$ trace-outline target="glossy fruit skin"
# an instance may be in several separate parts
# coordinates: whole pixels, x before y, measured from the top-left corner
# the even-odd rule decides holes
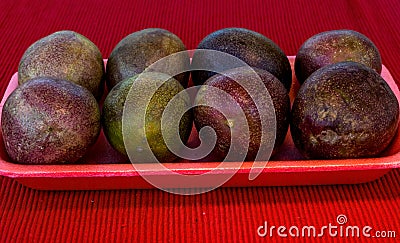
[[[205,37],[199,44],[196,49],[205,49],[223,52],[237,57],[251,67],[266,70],[279,79],[287,90],[289,92],[292,82],[292,73],[289,61],[286,55],[278,45],[268,38],[257,32],[242,28],[226,28],[214,32]],[[213,56],[208,54],[204,55],[195,50],[192,61],[192,66],[200,66],[211,65],[213,70],[219,70],[220,63],[214,63]],[[192,71],[192,78],[195,85],[200,85],[202,84],[215,73],[206,71]],[[228,69],[236,68],[236,67],[231,67]]]
[[[169,135],[170,137],[173,131],[168,131],[168,125],[165,126],[166,132],[162,135],[161,120],[164,109],[172,98],[184,89],[177,80],[161,73],[152,72],[141,75],[136,75],[117,84],[108,94],[104,102],[102,114],[102,119],[103,129],[107,139],[112,147],[124,155],[129,155],[124,142],[123,131],[123,121],[124,109],[130,89],[135,82],[141,82],[135,85],[135,89],[143,90],[142,94],[146,94],[146,90],[151,86],[162,84],[146,106],[145,123],[145,138],[141,137],[140,133],[135,133],[135,140],[132,144],[137,145],[146,139],[156,158],[161,162],[171,162],[178,158],[167,147],[164,138],[170,142]],[[187,112],[182,117],[179,124],[179,129],[180,137],[183,143],[187,143],[191,130],[193,121],[192,112]],[[183,101],[179,102],[179,107],[175,107],[177,116],[185,108],[189,106],[189,100]],[[131,97],[130,102],[134,101],[139,107],[147,97]],[[134,134],[137,128],[134,120],[127,129],[132,129]],[[139,117],[143,114],[136,114]],[[136,148],[128,148],[133,150]]]
[[[105,72],[103,59],[100,51],[96,45],[84,36],[73,31],[65,31],[56,32],[37,41],[28,48],[23,55],[20,61],[18,69],[18,83],[22,84],[33,78],[42,77],[51,77],[55,79],[67,80],[73,82],[86,88],[99,100],[103,94],[104,88],[104,77]]]
[[[8,98],[3,108],[1,125],[3,138],[6,150],[13,162],[24,164],[58,164],[71,163],[75,162],[84,155],[89,147],[96,142],[99,135],[101,126],[100,121],[100,111],[96,100],[92,94],[86,89],[69,81],[61,80],[56,80],[52,78],[36,78],[19,86]]]
[[[339,62],[350,61],[361,63],[375,70],[376,72],[381,73],[382,67],[382,63],[381,56],[378,49],[370,39],[361,33],[351,30],[333,30],[317,34],[311,37],[303,43],[297,53],[295,61],[295,72],[297,80],[302,83],[314,72],[320,68],[327,65]]]
[[[228,121],[224,115],[219,111],[209,106],[199,105],[204,103],[209,104],[221,101],[220,97],[212,94],[209,87],[217,88],[227,93],[239,104],[245,115],[249,127],[250,137],[249,142],[241,137],[239,146],[246,148],[247,144],[249,146],[245,160],[250,161],[255,159],[260,147],[262,126],[260,118],[260,113],[254,101],[257,97],[255,86],[251,87],[247,92],[241,85],[233,80],[245,79],[250,82],[255,82],[252,72],[247,69],[245,70],[239,68],[225,71],[224,75],[220,74],[215,75],[206,81],[197,94],[194,111],[194,120],[197,130],[209,125],[216,132],[217,138],[216,147],[213,151],[222,159],[228,154],[231,138],[231,129],[235,129],[240,135],[244,128],[243,124],[238,123],[235,119]],[[268,141],[273,147],[272,155],[276,153],[279,148],[283,143],[288,130],[290,113],[290,100],[286,89],[278,79],[267,71],[260,69],[254,69],[268,91],[274,107],[274,114],[269,114],[275,116],[276,122],[276,127],[270,129],[276,131],[275,141]],[[227,114],[233,117],[237,116],[234,110],[227,107]]]
[[[154,63],[167,56],[179,53],[171,65],[162,70],[153,70],[159,72],[166,70],[164,73],[171,74],[180,82],[182,86],[186,87],[188,83],[190,72],[184,72],[177,75],[170,73],[171,72],[188,69],[190,62],[189,54],[185,53],[187,49],[179,37],[167,30],[158,28],[148,28],[132,33],[124,38],[117,44],[108,58],[106,78],[107,86],[110,90],[118,83],[137,74],[141,73]]]
[[[399,105],[396,97],[388,85],[378,73],[362,64],[351,62],[341,62],[323,67],[312,74],[301,87],[294,101],[292,108],[291,125],[290,125],[292,137],[295,145],[305,157],[316,159],[339,159],[377,156],[388,146],[395,134],[398,126],[399,116]]]

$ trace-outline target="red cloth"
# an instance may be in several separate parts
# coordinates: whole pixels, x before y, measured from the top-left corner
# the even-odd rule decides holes
[[[271,237],[260,238],[256,231],[266,220],[269,226],[298,226],[311,225],[318,227],[335,223],[339,214],[347,215],[348,225],[364,226],[369,225],[375,230],[395,230],[400,240],[400,170],[394,170],[375,182],[356,185],[292,187],[232,188],[218,189],[206,194],[194,196],[177,196],[157,190],[89,191],[38,191],[27,188],[8,178],[0,177],[0,242],[32,241],[36,242],[63,241],[166,241],[203,242],[228,241],[283,240],[276,233]],[[1,0],[0,8],[0,93],[3,94],[8,81],[17,68],[19,60],[28,46],[40,38],[58,30],[67,29],[79,32],[93,41],[107,58],[114,46],[127,34],[148,27],[158,27],[168,29],[180,37],[190,50],[194,47],[208,34],[223,27],[243,27],[260,32],[276,42],[287,55],[295,55],[301,44],[309,37],[321,31],[345,28],[356,30],[368,36],[379,48],[383,61],[396,80],[400,83],[400,69],[397,55],[400,55],[400,4],[399,0],[353,1],[342,0],[330,1],[230,1],[226,0],[216,1],[97,1],[49,0],[41,1],[23,0],[19,1]],[[327,237],[327,233],[320,240],[324,242],[343,240],[366,242],[366,238]],[[308,241],[314,238],[287,237],[291,240]],[[390,242],[386,239],[381,242]]]

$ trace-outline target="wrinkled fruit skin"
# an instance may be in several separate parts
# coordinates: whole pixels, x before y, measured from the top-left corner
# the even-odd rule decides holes
[[[73,82],[86,88],[99,100],[103,94],[104,88],[104,65],[101,53],[97,46],[84,36],[72,31],[59,31],[43,38],[32,44],[25,52],[19,63],[18,72],[18,78],[19,84],[23,84],[29,80],[38,77],[51,77],[55,79],[67,80]]]
[[[262,126],[260,119],[260,113],[253,99],[257,99],[258,90],[254,86],[249,89],[249,93],[246,92],[242,85],[234,81],[244,79],[250,82],[256,82],[252,73],[248,69],[244,71],[239,68],[226,71],[225,75],[217,74],[210,78],[201,88],[197,94],[194,111],[194,121],[198,132],[202,127],[209,126],[216,132],[217,138],[216,147],[214,151],[223,159],[228,153],[231,142],[231,129],[237,130],[240,135],[244,128],[243,124],[239,124],[235,119],[228,121],[222,113],[209,105],[215,102],[220,102],[221,97],[216,96],[209,91],[210,86],[217,88],[226,92],[239,104],[245,115],[249,128],[250,141],[240,137],[240,147],[245,148],[249,146],[245,160],[250,161],[255,159],[260,147]],[[276,134],[275,141],[270,141],[266,142],[273,145],[272,156],[277,150],[283,143],[288,130],[290,113],[290,102],[289,97],[285,88],[279,80],[267,71],[259,69],[254,69],[268,91],[272,100],[275,114],[269,114],[276,117]],[[233,110],[227,107],[228,112],[226,114],[234,117],[238,115]],[[210,104],[207,106],[198,104]],[[269,130],[274,131],[275,127]]]
[[[197,49],[206,49],[220,51],[234,56],[240,59],[250,66],[256,68],[265,70],[269,72],[279,79],[287,90],[289,92],[292,81],[292,73],[289,60],[283,51],[271,40],[259,33],[247,29],[239,28],[228,28],[219,30],[208,35],[201,41],[197,47]],[[207,60],[212,57],[207,54],[206,57],[195,51],[192,60],[192,64],[196,66],[206,66],[200,63],[205,63],[216,66],[211,70],[219,70],[217,67],[221,65],[217,63],[213,64],[213,60]],[[192,78],[195,85],[201,85],[210,77],[216,73],[205,71],[192,71]],[[232,67],[229,69],[236,68],[237,67]]]
[[[182,41],[174,34],[164,29],[154,28],[150,28],[132,33],[121,40],[112,51],[107,62],[107,72],[106,74],[107,86],[110,90],[118,83],[137,74],[141,73],[148,67],[157,61],[165,57],[175,53],[186,51],[186,48]],[[166,67],[162,70],[155,70],[159,72],[166,70],[164,73],[173,74],[166,71],[180,70],[184,70],[188,68],[190,64],[189,55],[182,54],[169,64],[173,63],[173,66]],[[187,87],[190,72],[186,72],[178,75],[172,75],[180,82],[182,86]]]
[[[342,62],[323,67],[311,75],[301,87],[294,101],[292,109],[291,130],[292,137],[296,146],[307,158],[322,159],[338,159],[376,156],[386,148],[394,136],[398,125],[399,113],[399,105],[396,97],[383,78],[375,71],[361,64],[353,62]]]
[[[358,32],[351,30],[335,30],[331,31],[323,32],[313,36],[304,42],[297,53],[295,61],[295,71],[296,77],[301,84],[314,72],[320,68],[327,65],[339,62],[350,61],[361,63],[375,70],[376,72],[381,73],[382,67],[381,57],[379,51],[373,42],[364,35]]]
[[[114,149],[118,151],[122,154],[127,155],[127,150],[124,143],[122,128],[122,124],[124,108],[129,92],[134,82],[141,82],[134,87],[144,91],[140,93],[145,94],[150,85],[157,85],[165,81],[151,99],[149,104],[146,106],[145,123],[145,138],[141,137],[139,133],[136,134],[135,141],[131,144],[139,144],[146,140],[149,144],[152,151],[156,158],[161,162],[171,162],[177,158],[167,147],[164,140],[165,139],[170,141],[169,137],[172,136],[173,131],[168,131],[169,124],[165,126],[167,130],[164,134],[164,139],[161,130],[161,119],[165,108],[172,98],[180,92],[184,90],[178,81],[162,73],[150,72],[143,75],[136,75],[117,84],[109,93],[104,101],[102,117],[103,128],[107,139]],[[192,112],[188,112],[183,115],[179,125],[179,131],[180,137],[183,143],[187,142],[191,131],[193,120]],[[190,105],[188,100],[179,102],[179,107],[175,107],[176,111],[176,116]],[[132,97],[140,106],[146,98],[142,97]],[[133,120],[128,129],[136,129]],[[137,148],[130,148],[129,149],[134,150]]]
[[[8,98],[2,110],[2,133],[7,153],[14,162],[25,164],[56,164],[71,163],[75,162],[84,155],[86,151],[97,139],[101,128],[100,119],[100,111],[96,99],[87,89],[68,81],[49,78],[36,78],[19,86]]]

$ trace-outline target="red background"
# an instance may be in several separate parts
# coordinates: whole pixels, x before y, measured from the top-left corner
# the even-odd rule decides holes
[[[85,191],[64,191],[58,192],[38,191],[27,188],[8,178],[0,177],[0,242],[33,241],[37,242],[58,241],[126,241],[181,241],[185,242],[283,240],[277,236],[263,238],[257,237],[257,228],[267,220],[269,225],[300,226],[308,225],[321,226],[336,222],[338,214],[346,214],[349,225],[370,226],[377,230],[397,230],[397,239],[400,238],[399,206],[400,190],[400,170],[396,169],[374,182],[356,185],[291,187],[240,188],[220,188],[209,193],[195,196],[177,196],[157,190]],[[396,0],[363,1],[359,0],[311,1],[190,1],[81,1],[67,0],[63,1],[1,0],[0,5],[0,94],[3,94],[11,75],[16,72],[19,60],[28,46],[37,40],[53,32],[64,29],[77,31],[92,40],[102,51],[104,58],[108,57],[112,49],[124,36],[147,27],[158,27],[167,29],[179,36],[189,49],[193,49],[207,34],[224,27],[244,27],[262,33],[277,43],[287,55],[295,55],[299,47],[307,38],[321,31],[345,28],[356,30],[368,36],[380,49],[383,61],[396,80],[400,83],[400,68],[398,58],[400,51],[400,2]],[[337,241],[341,239],[324,236],[320,241]],[[364,238],[352,240],[365,242]],[[303,242],[311,239],[296,239]]]

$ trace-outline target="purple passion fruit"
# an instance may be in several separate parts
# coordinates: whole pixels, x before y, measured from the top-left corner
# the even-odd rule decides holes
[[[205,49],[214,50],[230,54],[238,58],[250,66],[268,71],[280,80],[289,93],[292,82],[292,72],[288,58],[278,45],[276,45],[273,41],[259,33],[243,28],[227,28],[219,30],[208,35],[201,41],[197,47],[197,49]],[[192,65],[201,67],[205,65],[201,63],[206,63],[213,66],[211,70],[219,70],[220,63],[217,63],[209,53],[197,52],[195,51],[193,56]],[[195,85],[201,85],[209,78],[217,73],[200,70],[198,71],[192,71],[192,78]],[[230,67],[229,69],[238,68],[236,67]]]
[[[49,78],[35,78],[19,86],[8,98],[3,107],[1,121],[2,135],[7,153],[14,162],[24,164],[58,164],[71,163],[75,162],[83,156],[87,150],[97,139],[101,128],[100,119],[100,111],[96,99],[87,89],[68,81]]]
[[[351,30],[333,30],[331,31],[323,32],[313,36],[304,42],[297,53],[295,61],[295,73],[299,82],[302,83],[314,72],[320,68],[327,65],[339,62],[350,61],[361,63],[373,69],[380,74],[382,67],[382,63],[380,54],[374,43],[364,35],[358,32]]]
[[[86,88],[99,100],[103,94],[104,86],[104,65],[101,53],[97,46],[87,38],[73,31],[59,31],[41,39],[31,45],[24,53],[20,61],[18,71],[18,78],[19,84],[23,84],[29,80],[38,77],[51,77],[57,80],[67,80],[73,82]]]
[[[245,125],[234,118],[230,120],[219,111],[208,104],[221,103],[222,98],[212,92],[212,88],[217,88],[225,92],[233,98],[238,104],[244,113],[249,129],[250,141],[241,137],[239,147],[248,149],[245,160],[254,160],[259,150],[261,142],[262,126],[260,118],[260,112],[256,106],[254,99],[258,98],[257,94],[259,91],[253,84],[248,93],[236,80],[245,80],[250,83],[256,82],[254,72],[245,69],[237,68],[213,76],[202,86],[197,94],[194,111],[194,119],[197,131],[206,126],[212,127],[215,132],[217,137],[216,146],[213,152],[223,158],[227,155],[230,148],[231,140],[231,129],[235,129],[241,135]],[[290,112],[290,101],[287,91],[281,82],[277,78],[267,71],[260,69],[254,69],[268,91],[272,100],[276,122],[276,132],[275,141],[267,141],[268,144],[274,145],[272,155],[276,152],[279,146],[283,144],[288,129]],[[225,115],[233,117],[237,117],[238,114],[232,109],[227,106]],[[275,127],[269,130],[275,130]],[[264,139],[268,139],[267,135]]]
[[[388,146],[395,134],[398,126],[399,116],[399,105],[396,96],[382,77],[375,71],[361,64],[353,62],[341,62],[324,67],[313,73],[300,88],[293,104],[290,128],[293,140],[295,145],[305,157],[316,159],[339,159],[377,156]]]

